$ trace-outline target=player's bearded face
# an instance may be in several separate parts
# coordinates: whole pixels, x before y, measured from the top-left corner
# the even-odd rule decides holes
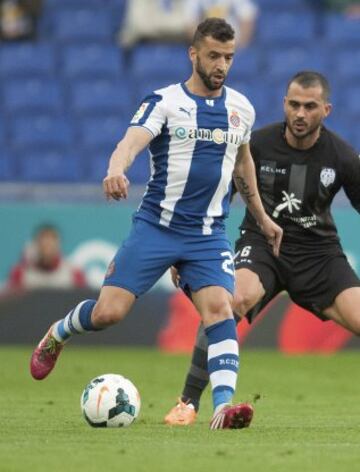
[[[210,36],[206,36],[202,41],[200,45],[191,48],[191,51],[193,66],[198,76],[202,82],[209,91],[215,91],[220,89],[223,85],[229,70],[232,64],[235,50],[235,40],[231,40],[223,42],[218,41]]]
[[[285,102],[284,107],[287,127],[291,134],[297,139],[304,139],[318,132],[324,118],[329,114],[330,106],[323,98],[322,94],[322,90],[320,86],[314,87],[302,88],[299,84],[295,83],[290,85]]]
[[[203,82],[207,89],[212,91],[220,89],[223,85],[226,77],[226,72],[219,69],[216,69],[208,72],[202,63],[199,57],[197,57],[195,67],[196,71]]]

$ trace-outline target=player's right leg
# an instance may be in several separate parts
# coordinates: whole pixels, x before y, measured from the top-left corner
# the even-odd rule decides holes
[[[65,343],[74,335],[103,329],[119,321],[126,316],[136,298],[147,291],[161,276],[171,264],[170,258],[173,250],[173,238],[157,227],[140,220],[134,223],[130,235],[116,254],[108,269],[98,301],[92,300],[86,300],[81,302],[62,319],[57,322],[50,328],[33,353],[30,365],[31,374],[35,379],[40,380],[44,378],[52,371]]]
[[[116,287],[102,287],[98,301],[92,300],[85,300],[81,302],[65,316],[65,318],[54,323],[50,328],[32,354],[30,365],[31,374],[35,380],[42,380],[52,371],[61,352],[65,344],[71,336],[91,332],[102,330],[111,325],[116,323],[126,316],[135,300],[135,295],[124,289]]]

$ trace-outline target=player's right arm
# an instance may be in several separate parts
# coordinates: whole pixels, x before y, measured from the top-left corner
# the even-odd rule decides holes
[[[141,127],[129,127],[124,137],[117,145],[109,160],[109,165],[107,175],[103,181],[103,190],[107,198],[118,200],[122,198],[127,198],[129,182],[125,174],[127,170],[131,165],[138,154],[149,145],[150,141],[153,139],[153,135],[145,128]]]
[[[257,184],[255,167],[250,150],[250,145],[247,143],[240,146],[235,165],[233,176],[233,180],[241,196],[270,244],[273,248],[274,254],[278,257],[283,234],[283,231],[266,213],[259,194]]]

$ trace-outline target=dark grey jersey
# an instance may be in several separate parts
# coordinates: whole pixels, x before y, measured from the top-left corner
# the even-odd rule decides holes
[[[255,163],[259,190],[266,211],[284,230],[284,242],[296,242],[303,243],[316,241],[331,242],[338,241],[337,231],[330,210],[330,206],[335,195],[343,187],[346,194],[354,208],[360,213],[360,159],[354,149],[334,133],[323,127],[319,139],[312,148],[305,150],[300,150],[290,147],[284,137],[285,123],[276,123],[253,132],[251,140],[251,151]],[[240,228],[260,232],[253,217],[248,210]]]

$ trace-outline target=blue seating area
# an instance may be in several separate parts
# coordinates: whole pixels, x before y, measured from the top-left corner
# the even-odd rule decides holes
[[[0,48],[0,98],[2,105],[0,112],[0,181],[47,182],[99,182],[105,174],[109,156],[126,129],[142,98],[155,89],[186,79],[191,71],[186,46],[166,44],[144,44],[136,46],[130,57],[116,45],[115,36],[125,8],[125,0],[46,0],[39,28],[39,37],[35,42],[2,44]],[[332,14],[323,15],[320,24],[318,13],[311,8],[311,0],[257,0],[261,12],[254,41],[250,48],[237,54],[228,81],[229,85],[243,92],[253,103],[257,112],[255,128],[283,118],[282,104],[287,82],[291,75],[300,70],[311,69],[319,70],[327,75],[332,85],[334,109],[328,125],[360,150],[360,134],[354,130],[354,124],[360,117],[360,22]],[[144,152],[135,162],[129,173],[132,183],[144,183],[149,175],[148,156]]]

